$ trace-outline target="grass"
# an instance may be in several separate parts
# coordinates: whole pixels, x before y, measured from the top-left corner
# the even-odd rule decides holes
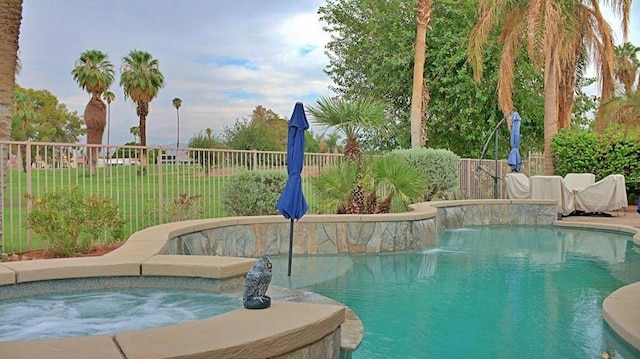
[[[31,171],[31,189],[27,185],[28,181],[26,172],[18,170],[9,170],[7,185],[5,192],[4,221],[5,235],[5,252],[13,252],[45,247],[47,245],[34,237],[30,242],[26,226],[27,208],[29,204],[26,193],[37,199],[45,193],[69,186],[76,186],[86,194],[102,194],[119,203],[121,212],[125,215],[127,223],[126,237],[138,230],[149,226],[176,220],[175,218],[159,218],[160,213],[164,214],[171,205],[182,193],[202,196],[204,213],[199,218],[221,217],[225,215],[222,208],[221,189],[229,175],[207,175],[197,167],[185,165],[166,165],[164,166],[148,166],[145,175],[140,175],[141,168],[136,166],[120,166],[97,169],[97,173],[91,176],[88,169],[35,169]]]

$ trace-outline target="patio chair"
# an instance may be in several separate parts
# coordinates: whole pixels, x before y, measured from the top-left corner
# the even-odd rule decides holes
[[[509,199],[528,199],[530,196],[530,189],[529,178],[525,175],[521,173],[509,173],[505,175],[505,182],[507,195]]]
[[[576,190],[582,189],[594,183],[595,183],[595,175],[591,173],[567,173],[564,178],[566,184],[569,189]]]
[[[567,216],[571,214],[575,211],[574,197],[574,193],[566,184],[564,179],[560,176],[549,176],[535,175],[530,178],[530,199],[549,199],[557,201],[557,212],[563,216]]]
[[[625,181],[624,176],[619,174],[613,174],[583,188],[574,190],[575,205],[575,209],[587,213],[595,213],[615,211],[621,209],[626,208],[628,204]]]

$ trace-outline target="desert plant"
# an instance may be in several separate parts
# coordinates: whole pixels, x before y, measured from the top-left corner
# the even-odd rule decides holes
[[[172,200],[163,202],[163,208],[159,210],[158,206],[154,200],[148,201],[146,205],[144,219],[142,225],[146,227],[152,225],[152,223],[160,223],[160,211],[162,211],[163,218],[165,222],[175,222],[203,218],[205,211],[205,205],[203,197],[200,195],[190,195],[186,193],[182,193],[177,197]],[[144,223],[145,219],[148,223]]]
[[[76,187],[45,193],[41,198],[31,198],[34,202],[34,206],[27,218],[27,225],[36,234],[48,242],[48,248],[55,257],[68,257],[76,253],[88,253],[93,243],[98,242],[102,239],[108,243],[112,243],[122,240],[124,233],[124,219],[120,216],[118,205],[109,199],[97,194],[87,196]]]
[[[420,173],[401,158],[389,156],[384,156],[379,158],[371,157],[358,162],[346,161],[336,166],[326,168],[316,176],[311,178],[311,186],[319,202],[319,213],[364,214],[384,213],[406,211],[407,205],[421,198],[426,187],[426,183]]]
[[[287,181],[287,174],[283,172],[267,171],[247,171],[239,172],[229,178],[229,180],[223,189],[222,197],[223,207],[227,214],[233,216],[249,216],[278,214],[279,213],[275,205]]]

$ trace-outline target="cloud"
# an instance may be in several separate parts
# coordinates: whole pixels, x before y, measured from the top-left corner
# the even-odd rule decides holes
[[[47,1],[30,1],[24,3],[19,52],[24,69],[16,81],[25,87],[50,90],[71,109],[82,115],[89,96],[79,88],[70,75],[74,62],[83,51],[96,48],[107,53],[115,68],[119,69],[122,57],[133,49],[146,50],[158,59],[167,83],[150,105],[147,132],[148,144],[173,144],[176,136],[176,111],[170,101],[175,97],[181,98],[184,104],[180,109],[180,142],[186,144],[189,138],[208,127],[218,133],[237,119],[250,116],[256,105],[262,105],[285,117],[289,117],[296,101],[313,102],[320,95],[330,94],[330,80],[323,71],[328,62],[323,52],[328,37],[323,31],[316,12],[322,1],[277,0],[266,2],[256,0],[228,1],[192,0],[188,2],[143,0],[111,0],[99,1],[65,0],[64,4]],[[111,106],[111,144],[132,141],[129,128],[138,124],[134,103],[124,100],[118,74],[111,90],[117,95]]]

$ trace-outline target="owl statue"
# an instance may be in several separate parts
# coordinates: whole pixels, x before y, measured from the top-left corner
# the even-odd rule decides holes
[[[267,256],[263,256],[256,261],[256,262],[247,274],[246,277],[243,299],[244,307],[248,309],[262,309],[269,308],[271,303],[271,298],[265,295],[272,277],[272,264]]]

